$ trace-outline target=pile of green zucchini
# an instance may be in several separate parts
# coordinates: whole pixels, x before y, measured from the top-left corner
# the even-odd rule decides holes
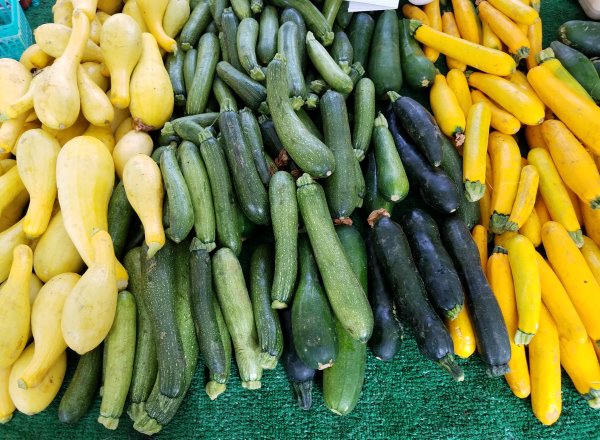
[[[260,389],[263,370],[275,368],[280,358],[302,409],[310,409],[314,374],[323,369],[323,393],[326,406],[338,415],[350,412],[358,402],[364,379],[367,345],[378,359],[391,360],[402,346],[403,323],[409,327],[423,354],[461,381],[464,373],[454,360],[454,346],[442,318],[454,319],[467,300],[482,360],[491,376],[505,374],[511,350],[503,318],[480,266],[478,252],[469,231],[479,221],[479,204],[467,201],[462,186],[462,161],[451,141],[443,135],[428,110],[412,98],[399,95],[403,79],[420,73],[401,64],[401,56],[415,58],[417,46],[395,11],[351,14],[342,0],[326,0],[321,5],[307,0],[200,0],[193,3],[193,12],[178,38],[179,50],[166,58],[178,109],[157,137],[153,158],[159,163],[166,189],[163,220],[168,242],[152,259],[146,259],[141,228],[119,184],[110,201],[109,230],[130,275],[130,291],[137,304],[137,326],[119,343],[125,354],[110,371],[129,371],[109,389],[105,380],[102,397],[116,401],[105,416],[118,419],[129,396],[128,413],[138,431],[153,435],[172,419],[191,384],[200,354],[208,371],[206,393],[213,400],[225,391],[234,358],[245,389]],[[97,350],[81,358],[74,382],[79,378],[79,403],[94,396],[102,357]],[[69,405],[70,386],[62,404],[61,421],[75,422],[88,407]],[[421,88],[423,82],[412,78],[409,83]]]

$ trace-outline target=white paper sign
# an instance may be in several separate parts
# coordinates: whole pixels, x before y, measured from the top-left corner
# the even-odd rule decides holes
[[[359,2],[355,1],[350,1],[348,11],[351,12],[356,12],[375,11],[393,9],[397,9],[399,4],[399,0],[368,0]]]

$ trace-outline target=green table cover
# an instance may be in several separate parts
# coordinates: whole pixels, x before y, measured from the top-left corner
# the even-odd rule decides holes
[[[260,391],[249,391],[242,388],[235,367],[226,392],[215,401],[210,401],[204,391],[204,368],[198,368],[190,390],[176,417],[158,436],[166,438],[252,439],[256,438],[365,439],[416,438],[551,439],[560,438],[571,439],[600,438],[600,411],[593,411],[577,393],[567,376],[563,373],[563,414],[555,425],[546,428],[533,416],[529,399],[519,399],[513,395],[503,378],[488,379],[477,355],[459,363],[465,370],[465,382],[455,384],[442,369],[422,357],[411,335],[407,334],[403,348],[393,361],[382,363],[369,354],[364,387],[360,401],[353,412],[343,418],[334,414],[323,405],[320,377],[313,392],[313,408],[309,411],[299,410],[282,366],[264,373]],[[0,425],[0,439],[52,439],[59,438],[114,439],[142,437],[133,429],[128,415],[123,415],[116,431],[109,431],[97,422],[100,402],[99,397],[86,416],[76,426],[66,426],[57,421],[58,404],[65,385],[50,408],[32,418],[16,412],[9,424]],[[544,46],[555,39],[557,26],[569,19],[586,19],[576,0],[542,0],[541,14],[544,26]],[[52,0],[42,0],[40,6],[27,10],[27,16],[33,28],[52,19]],[[69,355],[70,367],[64,384],[70,380],[77,357]]]

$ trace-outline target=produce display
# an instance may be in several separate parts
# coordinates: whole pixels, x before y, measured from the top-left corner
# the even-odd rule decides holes
[[[67,370],[67,349],[79,355],[75,372],[57,407],[61,423],[80,421],[100,394],[99,424],[114,431],[123,422],[146,436],[158,433],[171,421],[186,398],[197,368],[206,368],[205,397],[213,400],[226,393],[234,361],[244,388],[260,394],[264,372],[282,362],[301,409],[310,410],[317,371],[322,371],[323,403],[334,413],[345,416],[360,404],[368,350],[382,362],[400,355],[405,328],[409,328],[421,354],[458,382],[466,377],[457,359],[478,355],[488,376],[503,376],[515,397],[530,398],[533,414],[544,425],[553,425],[561,415],[561,366],[590,407],[600,409],[600,63],[600,23],[569,20],[558,29],[557,40],[543,48],[539,1],[506,0],[433,2],[374,13],[351,13],[343,1],[277,0],[58,0],[53,8],[54,22],[39,26],[21,60],[0,59],[0,327],[0,423],[8,423],[16,410],[31,416],[45,410],[57,396]],[[427,93],[429,107],[406,91]]]

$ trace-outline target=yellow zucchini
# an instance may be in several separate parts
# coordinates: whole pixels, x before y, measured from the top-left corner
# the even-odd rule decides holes
[[[597,282],[600,284],[600,248],[593,240],[586,236],[583,236],[584,244],[580,250],[589,268],[592,272]]]
[[[489,105],[491,112],[491,119],[490,126],[494,129],[505,134],[512,135],[518,132],[521,127],[521,122],[510,113],[499,106],[479,90],[471,90],[471,96],[472,102],[475,103],[484,102]]]
[[[507,253],[507,242],[514,237],[519,234],[517,232],[509,231],[502,232],[504,233],[494,235],[494,251],[499,252]]]
[[[453,68],[447,73],[446,80],[449,87],[454,93],[463,112],[464,117],[466,118],[473,103],[467,80],[464,74],[464,72],[457,68]]]
[[[478,103],[471,106],[468,114],[466,126],[465,141],[463,145],[463,180],[465,187],[465,194],[468,200],[475,201],[481,199],[486,191],[486,159],[488,146],[489,130],[491,118],[491,111],[489,106],[485,103]]]
[[[531,25],[537,20],[539,20],[539,16],[538,12],[526,3],[520,0],[487,0],[491,5],[509,18],[514,22],[518,24]]]
[[[115,257],[112,241],[107,231],[100,230],[91,237],[94,260],[72,289],[64,304],[61,322],[62,333],[66,343],[70,348],[80,354],[84,354],[98,346],[107,335],[113,323],[117,301],[117,281],[115,273]]]
[[[483,46],[498,50],[502,50],[503,46],[501,41],[498,37],[492,30],[486,22],[482,22],[482,44]]]
[[[488,233],[485,227],[481,225],[476,225],[473,229],[471,233],[474,241],[477,247],[479,253],[481,265],[484,270],[487,266],[488,254]]]
[[[451,35],[458,38],[462,38],[461,37],[455,18],[454,13],[450,11],[443,12],[441,17],[442,23],[442,31],[447,34]],[[448,69],[456,69],[463,72],[466,70],[466,64],[462,62],[456,60],[450,57],[446,57],[446,62]]]
[[[578,392],[587,400],[589,405],[596,409],[600,408],[600,365],[594,350],[592,341],[589,338],[582,342],[576,342],[560,338],[560,361],[562,366],[566,371]]]
[[[417,6],[407,3],[402,6],[401,10],[404,17],[408,19],[413,19],[418,20],[427,25],[429,25],[429,20],[427,16],[423,10]]]
[[[600,246],[600,210],[592,210],[590,206],[582,201],[579,201],[579,205],[582,213],[583,223],[584,223],[587,236],[593,240],[596,244]]]
[[[452,0],[451,2],[458,28],[461,38],[476,44],[481,44],[482,38],[482,33],[481,24],[475,10],[473,3],[469,0]]]
[[[600,286],[586,262],[583,256],[569,237],[568,233],[561,224],[552,221],[546,223],[542,228],[542,240],[550,264],[566,290],[590,337],[596,341],[600,341],[600,322],[597,318],[597,310],[600,310]]]
[[[568,232],[575,244],[579,247],[583,245],[581,228],[573,206],[571,200],[548,151],[540,148],[535,148],[528,153],[528,161],[537,168],[539,175],[539,189],[552,220],[560,223]],[[541,213],[538,208],[538,215]]]
[[[433,114],[442,132],[447,136],[453,139],[455,145],[459,146],[464,143],[464,134],[466,122],[464,114],[457,97],[453,91],[448,85],[445,78],[441,73],[436,73],[430,92],[430,103]]]
[[[438,31],[442,31],[442,22],[440,8],[440,0],[433,0],[428,3],[422,6],[423,10],[428,18],[428,25],[434,29]],[[423,49],[423,51],[426,57],[433,62],[436,62],[439,56],[440,52],[433,48],[426,45]]]
[[[488,230],[489,226],[490,214],[491,196],[491,192],[490,188],[486,186],[483,196],[479,201],[480,205],[480,210],[481,224]]]
[[[505,227],[506,230],[513,231],[519,230],[524,224],[529,217],[534,207],[537,194],[539,179],[539,175],[535,166],[531,165],[527,165],[522,168],[519,183],[515,200]]]
[[[494,7],[488,2],[484,0],[478,4],[478,11],[480,19],[489,26],[492,31],[499,37],[501,41],[507,45],[510,53],[521,59],[525,58],[529,55],[530,47],[529,41],[526,34],[524,34],[517,24],[514,23],[511,19]]]
[[[535,91],[528,82],[527,77],[521,70],[516,70],[505,78],[508,80],[519,88],[524,93],[529,97],[531,101],[535,102],[538,106],[544,108],[544,118],[547,119],[552,116],[548,114],[548,110],[540,99],[537,95]]]
[[[541,131],[541,125],[534,125],[536,126],[529,125],[525,125],[525,137],[527,145],[530,149],[538,148],[542,148],[548,151],[548,147],[543,138]]]
[[[547,222],[552,220],[549,212],[547,208],[538,186],[538,193],[534,207],[538,216],[540,220],[540,225],[543,226]]]
[[[536,212],[535,207],[533,207],[530,214],[527,219],[519,229],[519,233],[523,235],[529,239],[536,248],[541,245],[541,225],[539,217]]]
[[[530,43],[530,52],[526,60],[526,65],[528,69],[538,66],[537,56],[543,48],[543,34],[542,23],[541,19],[536,19],[532,24],[528,25],[527,30],[527,37]]]
[[[465,359],[470,357],[476,351],[476,342],[472,324],[469,316],[468,305],[464,303],[463,307],[456,317],[452,321],[445,317],[445,322],[453,342],[454,348],[454,353],[461,358]]]

